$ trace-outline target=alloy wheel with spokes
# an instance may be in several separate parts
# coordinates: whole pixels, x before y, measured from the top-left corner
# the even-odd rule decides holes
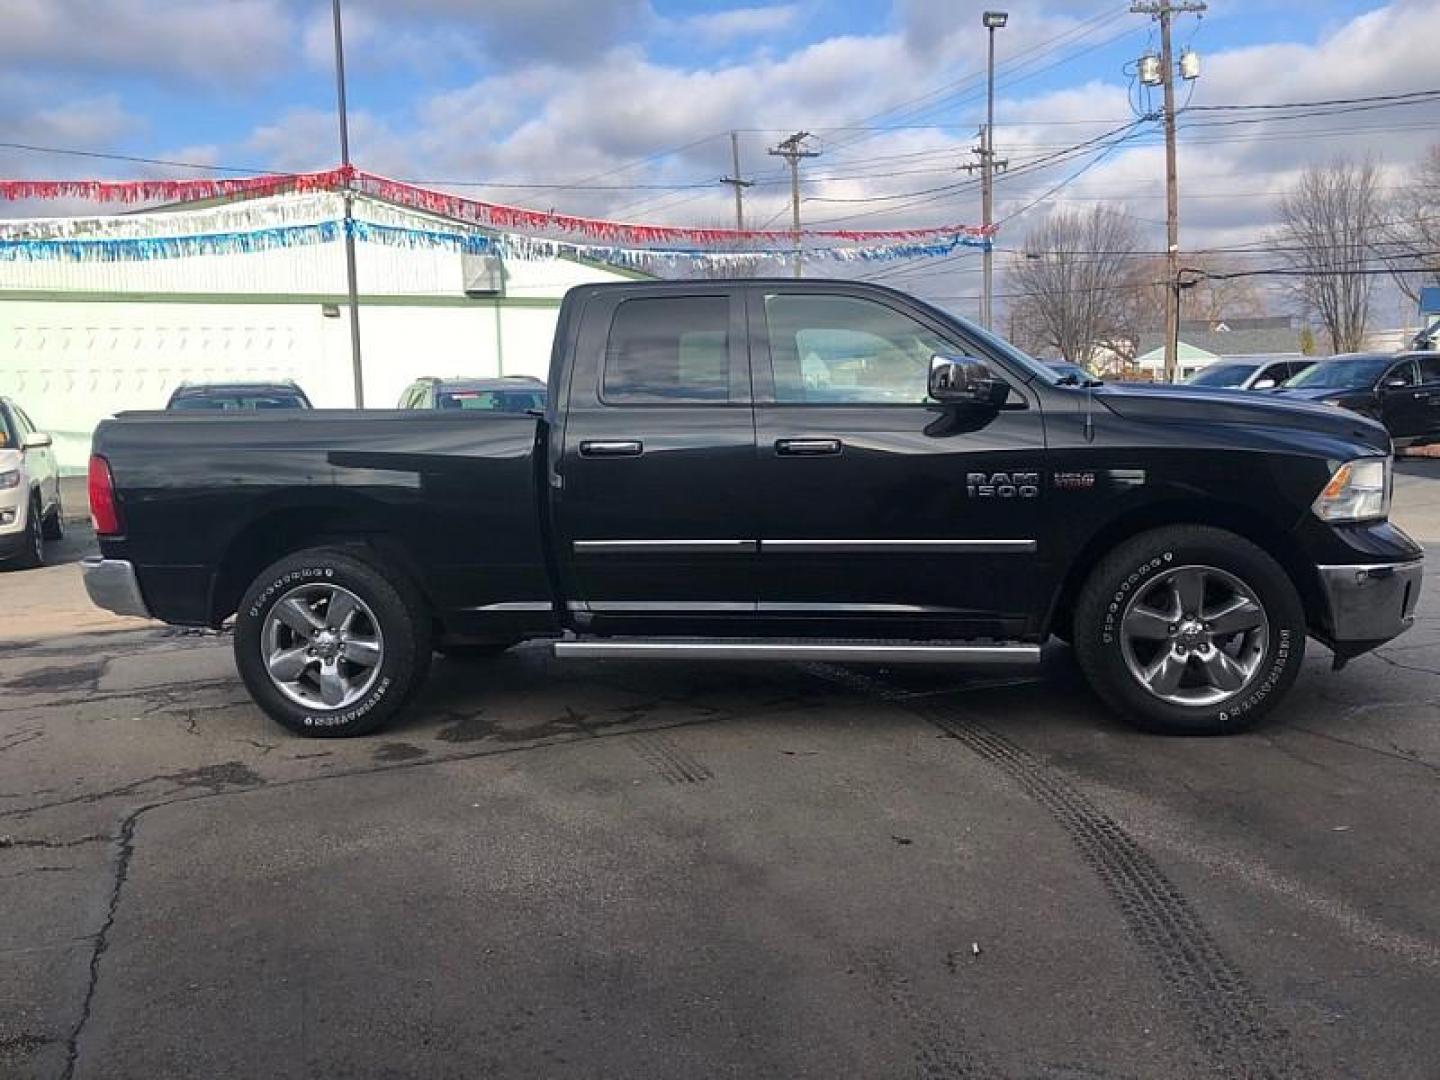
[[[355,705],[371,690],[384,657],[384,643],[379,621],[367,603],[350,590],[331,582],[298,585],[279,598],[267,613],[260,637],[263,663],[272,683],[283,695],[298,704],[314,710],[339,711]]]
[[[1215,706],[1241,694],[1250,686],[1263,664],[1270,638],[1269,619],[1255,591],[1237,576],[1225,570],[1205,565],[1184,565],[1165,570],[1132,595],[1120,619],[1121,650],[1129,672],[1146,691],[1169,704],[1188,706]]]

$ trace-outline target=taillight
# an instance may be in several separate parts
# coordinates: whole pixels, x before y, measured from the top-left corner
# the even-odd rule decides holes
[[[108,461],[102,456],[92,455],[89,463],[88,478],[88,493],[92,520],[96,533],[103,536],[119,535],[124,531],[122,518],[116,502],[113,481]]]

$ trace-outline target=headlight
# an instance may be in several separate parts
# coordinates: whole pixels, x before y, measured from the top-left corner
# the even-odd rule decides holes
[[[0,471],[0,490],[6,490],[18,487],[21,479],[19,470]]]
[[[1362,458],[1342,464],[1335,472],[1314,503],[1312,508],[1318,517],[1329,522],[1354,522],[1385,519],[1389,513],[1391,489],[1391,458]]]

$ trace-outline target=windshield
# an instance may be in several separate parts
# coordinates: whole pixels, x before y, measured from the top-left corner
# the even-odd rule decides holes
[[[7,410],[0,405],[0,450],[15,449],[18,445],[18,441],[11,426]]]
[[[302,409],[307,407],[306,402],[297,395],[280,391],[270,393],[206,394],[202,396],[182,397],[172,402],[171,409],[179,411],[248,411],[282,409]]]
[[[1249,376],[1256,370],[1253,365],[1241,364],[1213,364],[1203,369],[1184,382],[1188,385],[1218,387],[1241,387]]]
[[[544,409],[546,396],[544,390],[456,390],[437,392],[436,407],[440,409],[455,409],[517,413]]]
[[[1322,361],[1295,376],[1285,384],[1287,389],[1317,389],[1322,388],[1345,389],[1367,388],[1374,384],[1394,360],[1393,357],[1380,355],[1344,357]]]

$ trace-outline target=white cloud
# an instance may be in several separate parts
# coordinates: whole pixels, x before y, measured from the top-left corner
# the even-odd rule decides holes
[[[0,31],[0,57],[14,64],[57,70],[92,71],[98,69],[145,73],[165,78],[182,77],[207,81],[241,81],[283,68],[291,52],[293,21],[281,0],[42,0],[9,0]]]
[[[745,7],[696,14],[679,21],[676,27],[677,32],[695,35],[711,44],[721,44],[738,39],[779,33],[786,30],[794,23],[799,12],[799,4]]]
[[[604,54],[612,45],[641,36],[656,20],[647,0],[354,0],[353,6],[362,5],[391,26],[413,25],[428,20],[466,26],[481,35],[489,61],[496,66],[511,67],[527,62],[559,60],[574,64],[589,64]]]

